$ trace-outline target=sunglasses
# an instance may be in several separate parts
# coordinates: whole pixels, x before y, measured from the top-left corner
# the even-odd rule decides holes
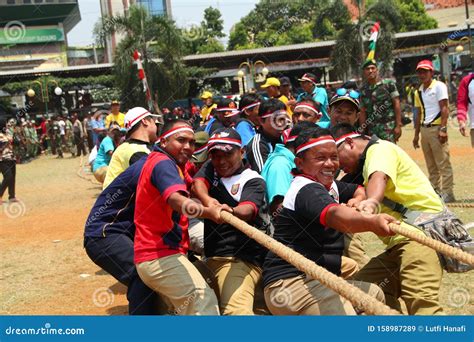
[[[337,88],[336,94],[339,96],[345,96],[347,95],[353,99],[359,99],[360,95],[361,94],[357,91],[353,90],[349,90],[345,88],[339,88],[338,90]]]

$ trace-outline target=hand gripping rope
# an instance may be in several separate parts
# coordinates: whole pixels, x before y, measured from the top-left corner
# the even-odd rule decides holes
[[[458,248],[453,247],[427,236],[398,225],[391,223],[389,226],[391,230],[410,239],[428,247],[429,247],[442,254],[460,261],[467,264],[474,266],[474,256]]]
[[[313,262],[302,255],[248,224],[242,220],[225,211],[221,211],[220,215],[223,220],[248,236],[309,276],[317,280],[351,302],[355,307],[363,309],[366,314],[373,315],[400,315],[398,311],[394,310],[370,296],[358,288]]]

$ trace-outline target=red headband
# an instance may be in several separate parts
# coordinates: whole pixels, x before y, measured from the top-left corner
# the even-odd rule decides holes
[[[310,148],[329,142],[331,142],[335,144],[335,141],[333,137],[329,135],[325,135],[318,138],[315,138],[311,139],[305,143],[297,147],[296,151],[296,155]]]

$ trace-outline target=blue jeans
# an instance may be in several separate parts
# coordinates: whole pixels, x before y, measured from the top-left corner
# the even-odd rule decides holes
[[[84,241],[84,245],[86,252],[93,262],[113,276],[117,280],[128,287],[127,292],[127,298],[129,302],[129,315],[153,315],[158,314],[158,295],[143,283],[138,274],[134,262],[134,255],[133,240],[125,234],[111,234],[104,238],[100,237],[85,237]]]

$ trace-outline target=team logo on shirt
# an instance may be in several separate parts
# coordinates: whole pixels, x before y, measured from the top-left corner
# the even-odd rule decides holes
[[[238,183],[233,185],[232,185],[231,189],[231,193],[232,195],[236,195],[238,193],[240,185],[240,183]]]

